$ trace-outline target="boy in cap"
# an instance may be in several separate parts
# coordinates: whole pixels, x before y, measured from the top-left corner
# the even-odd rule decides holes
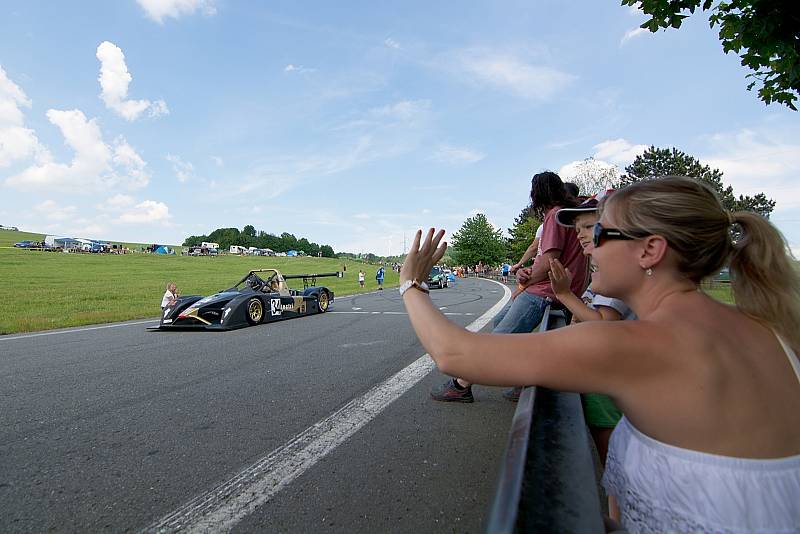
[[[625,320],[636,319],[635,315],[625,303],[620,300],[593,293],[590,285],[579,299],[570,289],[571,273],[557,260],[551,260],[550,280],[553,291],[560,302],[573,313],[573,322],[580,322],[600,320]],[[597,394],[584,394],[582,397],[586,421],[598,450],[601,462],[605,465],[610,435],[622,415],[620,411],[608,396]],[[614,191],[608,190],[591,197],[576,207],[560,209],[556,215],[556,220],[559,225],[575,228],[580,243],[587,256],[591,254],[593,246],[592,242],[594,225],[599,219],[597,209],[601,199]]]

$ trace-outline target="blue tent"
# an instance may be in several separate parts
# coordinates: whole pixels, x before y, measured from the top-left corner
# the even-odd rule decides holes
[[[298,252],[294,250],[290,250],[286,252],[287,257],[288,256],[292,256],[290,257],[298,256]]]
[[[169,247],[163,245],[157,247],[154,252],[156,254],[171,254],[173,253]]]

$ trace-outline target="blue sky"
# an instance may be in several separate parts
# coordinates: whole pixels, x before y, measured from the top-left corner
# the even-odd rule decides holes
[[[625,168],[646,146],[677,147],[722,170],[737,194],[765,193],[778,202],[772,217],[798,255],[800,248],[800,133],[797,113],[776,105],[766,106],[746,86],[746,72],[735,55],[725,55],[704,14],[688,19],[680,30],[652,34],[636,29],[646,17],[614,0],[471,2],[251,2],[227,0],[121,0],[112,2],[3,2],[0,46],[0,224],[36,232],[125,241],[181,243],[186,236],[249,224],[275,235],[287,231],[341,251],[399,254],[418,227],[437,226],[455,232],[466,218],[480,211],[505,232],[527,202],[531,174],[550,168],[569,178],[575,162],[591,156],[600,164]]]

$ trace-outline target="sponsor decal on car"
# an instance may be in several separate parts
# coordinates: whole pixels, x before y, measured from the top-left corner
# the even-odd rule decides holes
[[[270,311],[271,315],[275,316],[279,316],[282,315],[282,308],[280,303],[280,299],[270,299]]]

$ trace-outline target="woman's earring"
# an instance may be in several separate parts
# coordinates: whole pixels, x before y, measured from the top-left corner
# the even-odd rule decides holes
[[[648,268],[644,270],[647,276],[651,276],[653,275],[653,271],[652,268]]]

